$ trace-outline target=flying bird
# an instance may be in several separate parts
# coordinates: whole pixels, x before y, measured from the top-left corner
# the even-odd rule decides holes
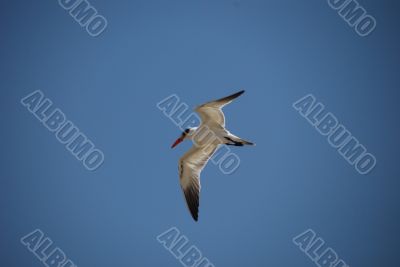
[[[216,100],[208,102],[195,108],[195,111],[200,115],[201,121],[199,126],[185,129],[179,138],[173,143],[172,148],[187,139],[191,139],[195,145],[180,158],[178,167],[180,179],[180,184],[184,194],[188,208],[194,220],[197,221],[198,217],[200,185],[200,176],[201,172],[209,160],[216,151],[220,145],[244,146],[245,145],[256,145],[253,143],[242,139],[230,133],[225,127],[225,117],[222,108],[244,93],[243,90],[229,96]]]

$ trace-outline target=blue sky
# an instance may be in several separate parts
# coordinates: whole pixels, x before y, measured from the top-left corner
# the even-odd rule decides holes
[[[0,190],[1,222],[0,259],[3,266],[44,266],[20,241],[20,237],[40,228],[77,266],[176,266],[180,264],[155,238],[174,226],[216,266],[316,266],[293,242],[293,238],[308,229],[313,229],[349,266],[397,266],[399,223],[398,119],[399,75],[398,3],[391,1],[358,1],[377,20],[377,27],[371,35],[362,38],[324,1],[116,1],[94,0],[89,2],[108,20],[108,26],[100,36],[93,38],[55,1],[2,1],[0,5],[1,60],[0,66],[2,141]],[[191,107],[235,92],[243,88],[247,92],[225,109],[228,129],[234,134],[255,142],[258,146],[232,148],[241,160],[240,168],[231,175],[225,175],[213,164],[203,170],[199,222],[194,222],[187,211],[179,184],[177,166],[178,158],[192,146],[188,141],[171,151],[170,146],[181,132],[155,105],[173,93]],[[19,101],[34,90],[41,90],[105,155],[104,164],[94,172],[88,171]],[[293,102],[308,94],[312,94],[377,158],[377,165],[369,175],[360,175],[292,106]]]

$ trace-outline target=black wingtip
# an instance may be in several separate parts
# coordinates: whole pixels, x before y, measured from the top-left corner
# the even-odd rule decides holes
[[[193,220],[197,222],[198,220],[198,208],[196,209],[190,209],[190,214],[191,212],[192,218],[195,219]]]
[[[241,95],[246,91],[244,90],[242,90],[234,94],[235,97],[237,97]]]
[[[193,220],[197,222],[198,220],[198,211],[190,210],[191,216],[193,219]]]
[[[187,205],[189,209],[190,213],[192,217],[195,221],[198,221],[199,205],[199,195],[198,191],[193,190],[189,189],[190,190],[184,190],[184,193],[186,200]]]
[[[216,101],[227,101],[225,100],[231,101],[235,99],[241,95],[246,91],[244,90],[242,90],[238,92],[223,98]]]

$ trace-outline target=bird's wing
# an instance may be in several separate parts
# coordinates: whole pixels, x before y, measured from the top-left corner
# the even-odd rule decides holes
[[[186,202],[189,209],[194,220],[197,221],[198,219],[199,196],[200,188],[200,174],[203,169],[218,147],[218,144],[213,143],[206,146],[200,147],[193,146],[190,150],[181,157],[179,161],[179,165],[180,183],[185,196]]]
[[[195,110],[200,116],[203,123],[211,122],[212,121],[224,127],[225,127],[225,119],[223,111],[222,113],[222,108],[226,105],[230,103],[236,98],[240,96],[240,95],[244,93],[244,90],[243,90],[236,93],[226,97],[217,100],[211,101],[197,107]]]

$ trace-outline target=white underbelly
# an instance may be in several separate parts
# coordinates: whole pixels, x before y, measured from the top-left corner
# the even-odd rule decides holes
[[[220,126],[216,126],[200,125],[202,126],[198,127],[194,134],[192,139],[196,146],[205,146],[211,144],[223,144],[227,141],[224,137],[229,135],[229,132],[227,130]]]

